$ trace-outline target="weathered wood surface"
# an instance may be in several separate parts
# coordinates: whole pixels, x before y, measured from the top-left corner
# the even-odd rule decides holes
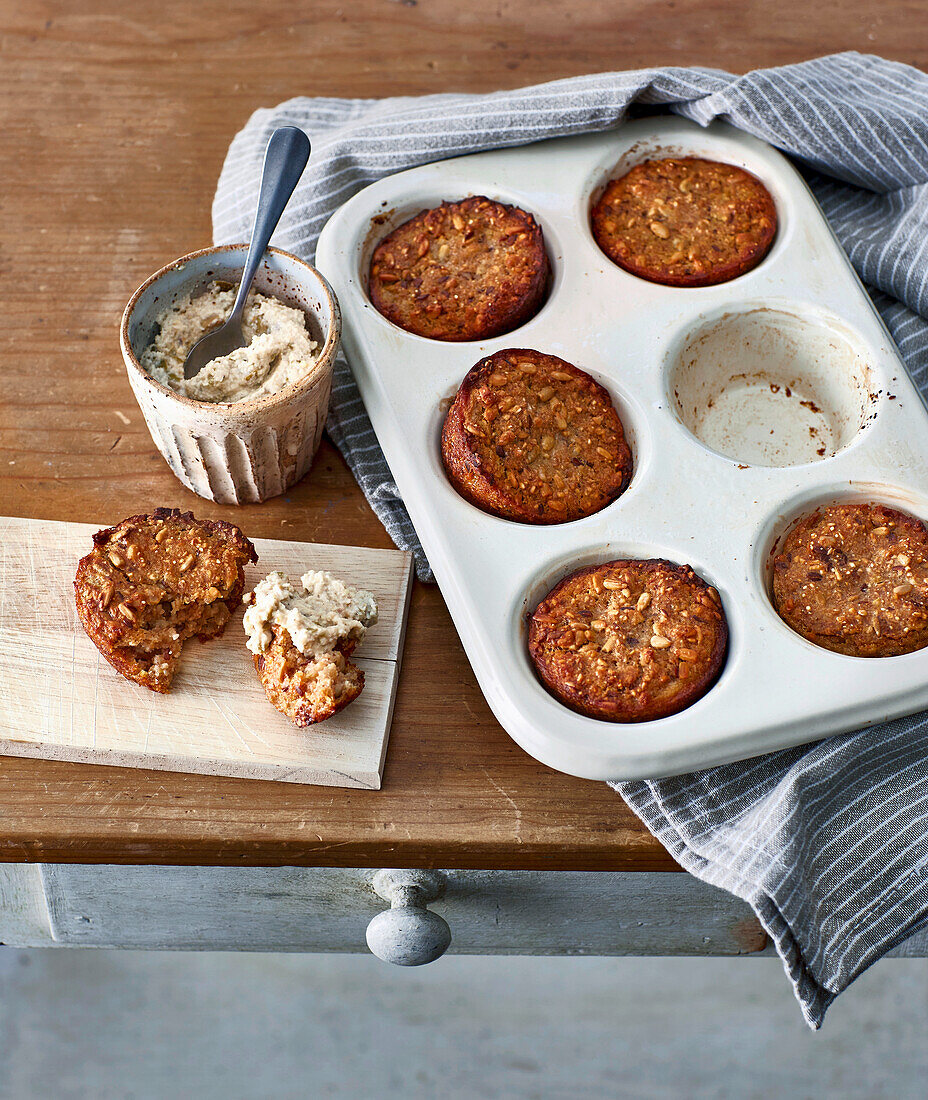
[[[83,865],[0,864],[0,947],[66,946],[364,952],[366,923],[387,905],[372,890],[373,871],[357,868],[210,868]],[[452,951],[465,954],[734,955],[775,955],[774,949],[745,903],[688,876],[642,873],[448,872],[444,898],[429,904],[452,924]],[[891,951],[889,957],[919,958],[928,956],[928,933],[922,930]]]
[[[0,946],[19,946],[26,947],[53,946],[56,942],[52,933],[51,917],[48,909],[42,869],[38,864],[0,864]]]
[[[912,0],[845,0],[838,20],[828,6],[783,0],[772,17],[767,0],[686,0],[642,5],[634,0],[481,0],[466,5],[448,0],[326,0],[305,6],[89,0],[0,1],[0,115],[4,136],[0,230],[0,514],[78,521],[126,515],[161,503],[240,522],[251,535],[385,547],[391,544],[335,451],[325,442],[311,474],[284,499],[238,509],[207,504],[182,489],[154,449],[125,379],[117,339],[118,320],[131,291],[158,266],[210,240],[210,198],[229,141],[251,111],[294,95],[370,96],[509,87],[591,71],[662,64],[702,64],[740,71],[853,47],[928,67],[928,36],[915,34],[922,11]],[[416,586],[383,790],[340,792],[257,782],[5,758],[0,761],[0,859],[184,863],[223,862],[591,869],[672,869],[673,861],[607,787],[551,773],[517,749],[497,725],[478,690],[437,590]]]
[[[371,888],[372,872],[356,869],[123,867],[56,865],[41,868],[53,939],[61,946],[366,952],[365,933],[369,920],[388,906]],[[428,905],[452,927],[452,954],[734,955],[761,951],[767,939],[747,905],[720,890],[683,875],[625,873],[449,871],[444,896]]]
[[[411,556],[398,551],[255,539],[259,562],[245,568],[248,589],[275,569],[295,578],[310,569],[326,569],[375,593],[380,617],[366,636],[356,659],[365,674],[365,691],[348,708],[319,725],[301,731],[268,703],[246,647],[240,606],[222,636],[206,645],[186,644],[169,695],[157,694],[127,681],[110,667],[83,631],[76,614],[72,584],[77,561],[92,548],[93,525],[0,517],[0,753],[38,758],[369,789],[379,789],[399,673],[411,581]]]

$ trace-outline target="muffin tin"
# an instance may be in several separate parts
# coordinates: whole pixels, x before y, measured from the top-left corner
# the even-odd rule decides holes
[[[596,780],[658,777],[756,755],[928,707],[928,649],[898,657],[865,660],[832,653],[803,640],[776,615],[769,598],[771,550],[797,515],[820,504],[846,499],[879,500],[928,519],[928,418],[889,335],[805,184],[786,159],[767,145],[720,123],[705,129],[676,117],[637,120],[615,131],[466,156],[406,171],[373,184],[345,204],[325,226],[316,260],[338,294],[344,315],[344,346],[381,445],[426,551],[482,690],[499,721],[523,750],[555,769]],[[534,674],[526,649],[527,615],[558,580],[581,565],[623,557],[662,557],[691,566],[721,593],[730,629],[729,657],[717,683],[696,704],[673,716],[642,724],[614,724],[577,715],[548,694]],[[442,468],[438,439],[444,415],[464,375],[481,357],[509,346],[550,351],[593,375],[611,393],[636,460],[631,485],[619,499],[592,517],[556,526],[529,526],[486,515],[456,494]],[[371,306],[365,290],[370,254],[382,236],[424,207],[477,192],[533,212],[543,228],[553,271],[547,301],[531,321],[503,336],[480,342],[445,343],[414,336],[390,324]],[[589,229],[589,208],[606,181],[644,158],[695,155],[741,165],[765,182],[778,208],[779,232],[767,257],[750,272],[714,288],[678,289],[644,281],[615,266],[598,248]]]

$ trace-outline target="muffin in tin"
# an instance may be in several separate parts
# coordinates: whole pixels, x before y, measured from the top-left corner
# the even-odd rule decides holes
[[[591,223],[593,235],[603,252],[617,265],[642,279],[678,287],[696,287],[721,284],[754,268],[766,255],[777,232],[777,212],[772,198],[762,181],[738,166],[692,157],[645,160],[623,176],[609,182],[592,210]]]
[[[466,499],[488,513],[522,523],[541,524],[561,523],[594,514],[616,499],[626,489],[632,474],[632,456],[620,419],[606,390],[585,372],[557,357],[530,349],[504,349],[479,361],[466,375],[447,414],[441,437],[442,459],[451,484]]]
[[[687,708],[703,696],[716,681],[725,662],[728,642],[727,622],[718,592],[688,567],[662,559],[617,560],[581,568],[560,581],[540,603],[530,618],[528,648],[535,669],[544,686],[567,707],[591,717],[614,722],[642,722],[663,718]]]
[[[377,246],[371,258],[368,288],[371,302],[384,317],[405,330],[423,337],[446,341],[473,341],[505,334],[529,320],[543,303],[550,271],[541,228],[530,213],[482,196],[472,196],[456,202],[442,202],[438,207],[420,212],[387,235]]]
[[[778,614],[794,630],[809,641],[830,651],[858,657],[891,657],[911,652],[928,646],[928,529],[922,521],[902,511],[876,503],[846,503],[819,508],[801,517],[788,532],[773,560],[773,603]]]

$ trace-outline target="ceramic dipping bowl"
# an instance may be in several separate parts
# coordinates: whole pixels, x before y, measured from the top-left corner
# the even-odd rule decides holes
[[[245,243],[201,249],[179,258],[150,276],[131,297],[121,321],[120,342],[129,380],[155,444],[180,482],[202,497],[223,503],[259,502],[283,493],[308,471],[320,443],[328,409],[334,361],[341,330],[340,310],[333,292],[321,273],[295,256],[275,248],[268,248],[254,281],[253,289],[304,311],[309,333],[319,346],[319,359],[303,378],[278,393],[234,402],[202,402],[179,394],[157,382],[143,368],[139,359],[157,332],[157,316],[189,292],[200,293],[212,280],[239,282],[248,248]]]

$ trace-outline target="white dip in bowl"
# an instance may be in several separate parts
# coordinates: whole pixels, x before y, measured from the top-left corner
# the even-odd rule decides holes
[[[304,312],[269,296],[252,291],[248,296],[242,319],[245,346],[209,362],[190,380],[184,378],[183,367],[187,354],[199,338],[224,322],[231,312],[236,293],[235,287],[226,288],[214,280],[201,294],[187,293],[157,316],[158,330],[152,343],[141,353],[141,364],[153,378],[180,394],[199,401],[232,402],[279,392],[306,375],[317,362],[319,345],[308,334]]]

